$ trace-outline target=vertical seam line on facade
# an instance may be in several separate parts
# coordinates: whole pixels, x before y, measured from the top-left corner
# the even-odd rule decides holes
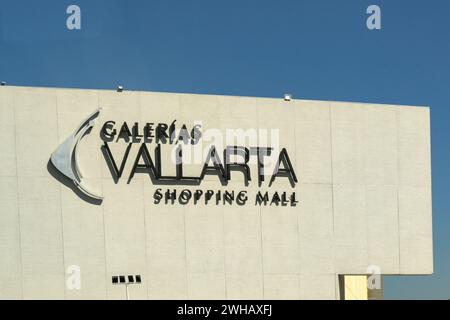
[[[101,205],[102,209],[102,217],[103,231],[104,259],[105,279],[105,298],[108,299],[108,278],[107,257],[106,233],[105,216],[105,206],[103,201]],[[101,182],[102,194],[104,194],[104,187],[103,170],[101,170],[101,178],[100,176]],[[97,90],[97,106],[100,107],[100,92],[101,91]]]
[[[145,270],[147,289],[146,287],[147,297],[147,301],[149,298],[149,281],[148,277],[149,273],[148,271],[149,269],[148,252],[147,235],[146,218],[145,197],[144,183],[142,179],[141,183],[142,195],[143,212],[144,218],[144,228],[145,250]],[[139,92],[138,95],[139,117],[139,119],[142,119],[141,92]]]
[[[24,279],[23,260],[22,240],[21,223],[20,205],[19,192],[19,179],[18,172],[17,149],[17,128],[15,99],[16,89],[13,88],[12,93],[12,106],[14,122],[14,133],[15,155],[16,169],[15,167],[16,173],[16,185],[17,209],[18,219],[19,247],[20,253],[19,258],[20,256],[21,279],[21,294],[23,300],[24,298],[24,282],[23,277]]]
[[[107,265],[106,246],[106,237],[105,218],[104,205],[102,204],[102,215],[103,235],[104,255],[104,260],[105,280],[105,297],[107,300],[108,296],[108,280]],[[103,178],[101,178],[101,182],[102,194],[104,191]]]
[[[147,299],[149,299],[149,281],[148,277],[149,263],[148,258],[149,256],[147,250],[148,250],[147,245],[147,237],[146,218],[145,199],[145,194],[144,189],[143,180],[141,181],[142,197],[143,195],[142,201],[143,205],[144,223],[144,229],[145,249],[145,271],[147,287],[146,289],[147,295]]]
[[[265,299],[265,280],[264,265],[264,261],[263,254],[264,256],[263,243],[263,231],[262,212],[262,208],[263,207],[259,206],[260,224],[260,243],[261,253],[260,251],[261,257],[261,267],[262,295],[262,299]],[[258,133],[257,137],[259,143],[259,136],[260,138],[259,132],[260,126],[259,115],[258,100],[259,99],[255,98],[255,105],[257,120],[257,129]],[[262,175],[265,176],[265,170]],[[259,162],[257,165],[259,166]]]
[[[147,215],[145,211],[145,195],[144,180],[142,180],[142,202],[144,214],[144,226],[145,248],[145,274],[147,278],[147,300],[150,299],[149,292],[150,283],[148,277],[149,271],[148,273],[150,263],[148,259],[150,255],[149,255],[147,250],[150,250],[146,247],[148,246],[147,241]],[[142,119],[142,108],[141,101],[142,103],[141,96],[141,92],[139,92],[138,100],[139,102],[139,118]]]
[[[298,264],[296,269],[297,273],[297,288],[298,292],[297,297],[299,300],[301,296],[301,285],[300,281],[301,277],[301,246],[300,225],[300,211],[297,206],[295,211],[297,224],[296,226],[297,228],[297,246],[296,244],[297,252]],[[297,131],[296,128],[296,120],[294,116],[293,118],[294,120],[294,127],[293,125],[294,133],[294,143],[298,142],[297,141],[296,136]],[[294,148],[295,158],[295,164],[298,165],[297,148]],[[295,113],[295,105],[293,109],[292,107],[293,117]],[[299,181],[301,178],[300,173],[299,175]],[[300,182],[300,180],[298,184],[302,183]],[[300,193],[299,191],[299,195],[300,197]],[[295,187],[294,190],[296,191]]]
[[[395,110],[396,122],[396,129],[397,151],[397,203],[397,223],[398,245],[398,272],[400,275],[401,271],[401,245],[400,224],[400,205],[399,201],[400,181],[400,161],[399,157],[400,153],[400,149],[399,128],[399,110]]]
[[[188,273],[187,256],[187,245],[186,226],[186,209],[184,206],[182,211],[183,213],[183,219],[184,237],[184,244],[185,256],[184,254],[185,266],[186,286],[185,290],[186,295],[186,299],[189,299]]]
[[[362,153],[363,161],[363,176],[364,198],[364,207],[363,215],[365,223],[365,237],[366,267],[365,274],[367,280],[367,275],[368,267],[370,263],[369,240],[369,223],[370,225],[369,216],[367,210],[368,209],[367,200],[367,180],[366,175],[367,161],[368,161],[365,147],[365,143],[367,132],[367,126],[368,128],[367,121],[368,123],[367,116],[368,110],[364,108],[362,111],[363,115],[362,124],[363,124],[361,136],[362,136],[362,143],[363,149]],[[368,283],[366,279],[366,288]],[[368,290],[367,293],[368,295]]]
[[[186,225],[186,221],[187,207],[184,206],[182,209],[183,215],[183,220],[184,236],[184,240],[185,260],[185,274],[186,278],[185,281],[186,286],[185,289],[186,299],[189,299],[189,276],[187,259],[187,238]],[[177,94],[178,101],[177,105],[178,105],[179,114],[181,114],[181,97],[183,97],[179,94]]]
[[[67,290],[66,281],[66,263],[64,245],[65,247],[64,234],[64,221],[63,217],[62,200],[62,184],[58,184],[59,190],[60,205],[61,227],[61,235],[62,249],[63,271],[63,279],[64,295],[64,299],[66,299],[66,288]],[[56,125],[57,141],[58,145],[60,143],[59,139],[60,135],[59,128],[59,123],[58,102],[58,98],[57,93],[55,93],[56,115]]]
[[[222,230],[223,234],[223,251],[224,257],[223,261],[224,265],[224,283],[225,295],[225,299],[227,299],[228,292],[227,291],[227,278],[226,259],[226,248],[225,229],[225,209],[224,211],[221,207],[222,217],[222,222],[223,226]]]
[[[223,258],[224,278],[225,299],[227,299],[228,294],[227,287],[227,273],[226,254],[226,250],[225,221],[225,210],[222,208],[220,208],[222,215],[222,228]],[[220,109],[220,103],[216,97],[216,102]],[[219,113],[219,125],[221,125],[220,119],[221,120],[222,120]],[[224,157],[223,161],[226,162],[226,160]]]
[[[330,136],[330,167],[331,173],[330,171],[331,189],[331,197],[332,219],[333,223],[332,224],[332,230],[333,238],[332,242],[333,250],[332,248],[333,258],[333,263],[334,271],[333,269],[335,288],[335,299],[337,298],[339,293],[340,293],[338,284],[336,286],[336,279],[340,278],[336,271],[336,261],[335,238],[335,220],[334,197],[334,180],[333,157],[333,141],[332,118],[332,108],[331,103],[328,104],[329,112],[329,122],[330,130],[329,128]],[[340,295],[338,299],[341,299]]]

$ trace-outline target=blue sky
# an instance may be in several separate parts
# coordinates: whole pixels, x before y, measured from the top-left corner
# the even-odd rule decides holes
[[[112,89],[122,83],[127,89],[141,90],[274,97],[290,92],[297,98],[431,106],[432,145],[434,256],[435,274],[427,277],[390,277],[385,280],[385,298],[450,298],[450,147],[450,19],[450,0],[421,1],[417,0],[270,0],[178,0],[124,1],[104,0],[40,1],[0,0],[0,79],[15,85]],[[382,15],[382,30],[369,31],[366,27],[366,8],[372,4],[380,5]],[[81,7],[82,29],[70,31],[66,28],[66,7],[74,3]]]

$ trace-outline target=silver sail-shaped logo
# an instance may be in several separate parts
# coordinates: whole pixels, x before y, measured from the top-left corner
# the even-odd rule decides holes
[[[75,130],[73,134],[68,137],[52,154],[50,160],[52,164],[62,175],[71,180],[75,187],[86,196],[95,200],[102,200],[104,197],[88,190],[83,184],[82,179],[83,178],[77,161],[77,147],[79,142],[94,125],[95,121],[99,114],[101,109],[99,109],[93,113]]]

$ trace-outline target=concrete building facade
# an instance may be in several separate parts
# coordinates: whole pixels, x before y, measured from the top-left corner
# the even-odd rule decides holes
[[[355,103],[166,93],[15,87],[1,86],[0,96],[0,299],[125,299],[125,286],[111,284],[114,275],[141,275],[143,282],[129,287],[130,299],[342,299],[341,275],[367,275],[378,269],[383,275],[431,274],[433,270],[429,108]],[[237,150],[234,166],[226,167],[227,150]],[[172,158],[178,145],[183,147],[181,164]],[[73,150],[70,166],[62,160],[61,153]],[[79,270],[80,288],[72,288],[70,284]],[[271,154],[261,155],[257,148],[273,148]],[[78,182],[72,182],[64,171],[76,174]],[[85,122],[87,131],[74,131]],[[201,145],[201,152],[187,150]]]

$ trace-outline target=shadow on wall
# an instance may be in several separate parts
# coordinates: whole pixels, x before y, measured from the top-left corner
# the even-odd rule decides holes
[[[62,184],[73,191],[78,197],[87,202],[93,205],[101,205],[102,201],[101,199],[94,199],[88,196],[79,190],[72,180],[68,178],[62,174],[55,168],[50,159],[49,160],[47,164],[47,170],[53,177],[54,178]]]

